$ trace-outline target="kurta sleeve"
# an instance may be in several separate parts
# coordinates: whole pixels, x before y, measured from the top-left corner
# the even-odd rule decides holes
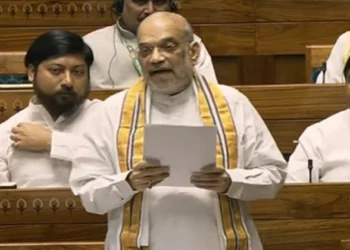
[[[79,135],[83,132],[79,129],[83,127],[89,126],[89,121],[95,121],[95,115],[98,115],[98,113],[101,108],[102,102],[95,99],[91,101],[89,100],[84,102],[82,109],[77,117],[73,121],[74,124],[77,124],[74,132],[65,132],[54,130],[53,129],[52,134],[50,156],[52,158],[68,161],[72,161],[73,156],[73,152],[75,151],[78,146],[77,142],[79,142]]]
[[[199,37],[195,36],[195,41],[198,42],[200,48],[200,52],[199,57],[195,66],[198,73],[204,76],[209,82],[218,83],[218,82],[214,68],[212,61],[212,59],[204,44]]]
[[[79,136],[75,134],[71,133],[62,132],[56,131],[52,131],[51,147],[50,156],[51,158],[63,160],[68,161],[72,161],[73,155],[73,153],[77,146],[76,144],[79,140]]]
[[[345,64],[343,60],[344,55],[346,46],[347,45],[345,44],[350,42],[350,32],[346,32],[339,37],[333,47],[331,51],[331,53],[327,60],[327,68],[325,76],[325,83],[345,83],[345,79],[343,73],[343,69],[344,71]],[[323,83],[323,74],[322,72],[318,75],[316,83]]]
[[[5,125],[0,125],[0,182],[10,182],[10,175],[8,163],[8,155],[9,149],[11,146],[10,133],[9,129],[4,126]]]
[[[116,144],[116,123],[112,123],[112,119],[109,120],[108,113],[105,109],[101,109],[95,119],[89,122],[89,127],[79,139],[79,146],[73,153],[73,166],[70,178],[70,183],[73,193],[80,196],[83,204],[86,210],[91,213],[104,214],[114,209],[121,207],[133,197],[134,192],[126,180],[128,172],[121,173],[117,163]]]
[[[316,124],[307,128],[299,138],[299,142],[296,148],[293,153],[290,157],[288,165],[286,183],[308,183],[310,179],[310,173],[312,177],[311,182],[319,182],[320,174],[320,169],[323,163],[323,159],[321,149],[322,144],[323,146],[322,138],[322,134],[317,127]],[[313,162],[312,166],[311,173],[308,167],[308,162],[309,158]]]
[[[250,200],[274,198],[280,188],[283,184],[286,176],[286,163],[268,129],[260,116],[253,106],[245,96],[243,96],[243,102],[233,110],[233,115],[237,129],[239,153],[238,158],[238,167],[232,170],[228,170],[232,183],[228,191],[227,195],[232,198],[246,201]]]

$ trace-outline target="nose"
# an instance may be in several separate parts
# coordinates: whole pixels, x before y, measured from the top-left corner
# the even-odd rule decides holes
[[[153,64],[157,64],[161,63],[165,61],[165,57],[164,56],[159,49],[160,48],[155,47],[151,55],[150,62]]]
[[[146,7],[145,12],[145,13],[150,14],[154,13],[155,11],[154,4],[152,0],[149,0],[145,7]]]
[[[69,71],[65,73],[64,76],[64,77],[61,83],[62,86],[71,87],[73,86],[73,80],[71,72],[69,72]]]

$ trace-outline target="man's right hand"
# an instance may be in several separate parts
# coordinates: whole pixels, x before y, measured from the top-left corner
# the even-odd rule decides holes
[[[159,161],[155,160],[151,160],[153,161],[146,161],[136,165],[128,176],[126,180],[134,191],[143,191],[147,188],[151,188],[156,185],[163,181],[165,178],[169,177],[169,167],[167,166],[161,166]]]

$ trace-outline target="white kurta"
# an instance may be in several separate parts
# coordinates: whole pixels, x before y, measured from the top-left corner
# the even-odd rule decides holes
[[[51,116],[42,105],[30,103],[28,107],[13,116],[6,121],[0,124],[0,182],[16,182],[18,188],[39,187],[69,187],[69,177],[71,170],[71,160],[75,139],[75,134],[80,133],[82,127],[87,126],[85,122],[86,118],[89,117],[101,102],[96,100],[94,101],[87,100],[80,108],[68,117],[61,116],[54,122]],[[29,123],[41,124],[53,131],[51,151],[38,152],[16,149],[12,146],[12,142],[10,139],[11,129],[22,122]]]
[[[89,128],[85,136],[86,141],[79,148],[76,152],[71,177],[71,188],[75,194],[79,194],[87,211],[100,214],[108,213],[108,234],[106,240],[106,250],[120,250],[117,236],[121,232],[124,205],[135,194],[125,179],[128,173],[121,173],[118,165],[116,144],[117,130],[120,120],[122,103],[126,92],[124,91],[113,96],[105,101],[105,114],[101,113],[100,122]],[[218,199],[215,193],[195,188],[177,188],[155,187],[144,192],[143,215],[139,245],[149,245],[151,250],[192,250],[196,249],[207,250],[226,250],[224,235],[218,210]],[[232,180],[232,185],[227,193],[230,197],[240,200],[244,225],[247,229],[249,236],[249,249],[256,250],[263,249],[255,226],[249,215],[246,202],[250,200],[274,197],[284,181],[286,164],[270,133],[259,115],[245,96],[233,88],[227,86],[219,85],[228,102],[236,125],[238,150],[238,168],[228,172]],[[150,123],[180,125],[203,125],[199,112],[196,91],[190,86],[186,91],[171,97],[147,93],[147,100],[151,100],[151,104],[146,106],[146,111],[150,118]]]
[[[345,83],[345,78],[343,72],[345,65],[346,61],[344,61],[344,56],[348,54],[348,51],[350,48],[347,43],[350,43],[350,31],[347,32],[343,33],[337,40],[333,47],[330,55],[327,60],[327,70],[325,76],[325,83]],[[317,82],[315,83],[323,83],[323,73],[320,73],[317,78]]]
[[[113,88],[128,88],[139,78],[139,74],[133,65],[133,61],[128,50],[119,37],[122,36],[127,42],[127,43],[135,49],[137,48],[137,39],[134,34],[120,27],[119,23],[117,21],[117,25],[109,26],[92,32],[84,36],[84,40],[92,49],[94,53],[94,61],[90,70],[91,78],[91,84],[92,88],[104,89]],[[197,71],[211,81],[217,83],[217,79],[215,73],[211,58],[205,46],[199,37],[195,35],[195,40],[200,44],[200,55],[196,67]]]
[[[286,182],[291,183],[299,182],[304,183],[309,182],[308,158],[313,160],[312,178],[312,182],[346,182],[350,181],[350,156],[349,152],[350,146],[350,111],[347,109],[336,114],[326,119],[307,128],[299,138],[299,144],[289,159],[288,168],[288,174]]]

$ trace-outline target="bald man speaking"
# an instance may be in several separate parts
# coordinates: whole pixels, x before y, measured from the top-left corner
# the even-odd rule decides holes
[[[106,250],[129,250],[140,249],[163,250],[261,250],[262,246],[256,229],[247,209],[247,202],[254,199],[273,198],[283,183],[286,174],[285,170],[286,164],[267,128],[259,115],[246,97],[232,87],[209,83],[195,71],[194,66],[198,56],[199,45],[194,41],[191,27],[183,17],[169,12],[158,12],[148,17],[142,22],[138,31],[139,59],[144,75],[129,89],[110,97],[104,104],[105,111],[99,113],[98,122],[91,122],[87,131],[84,144],[75,151],[71,181],[71,186],[74,193],[79,194],[87,211],[100,214],[108,213],[108,233],[106,239]],[[205,166],[187,178],[195,186],[191,187],[166,187],[157,185],[169,176],[169,167],[161,165],[159,159],[145,160],[143,155],[144,133],[144,124],[153,124],[197,126],[217,126],[216,164]]]

